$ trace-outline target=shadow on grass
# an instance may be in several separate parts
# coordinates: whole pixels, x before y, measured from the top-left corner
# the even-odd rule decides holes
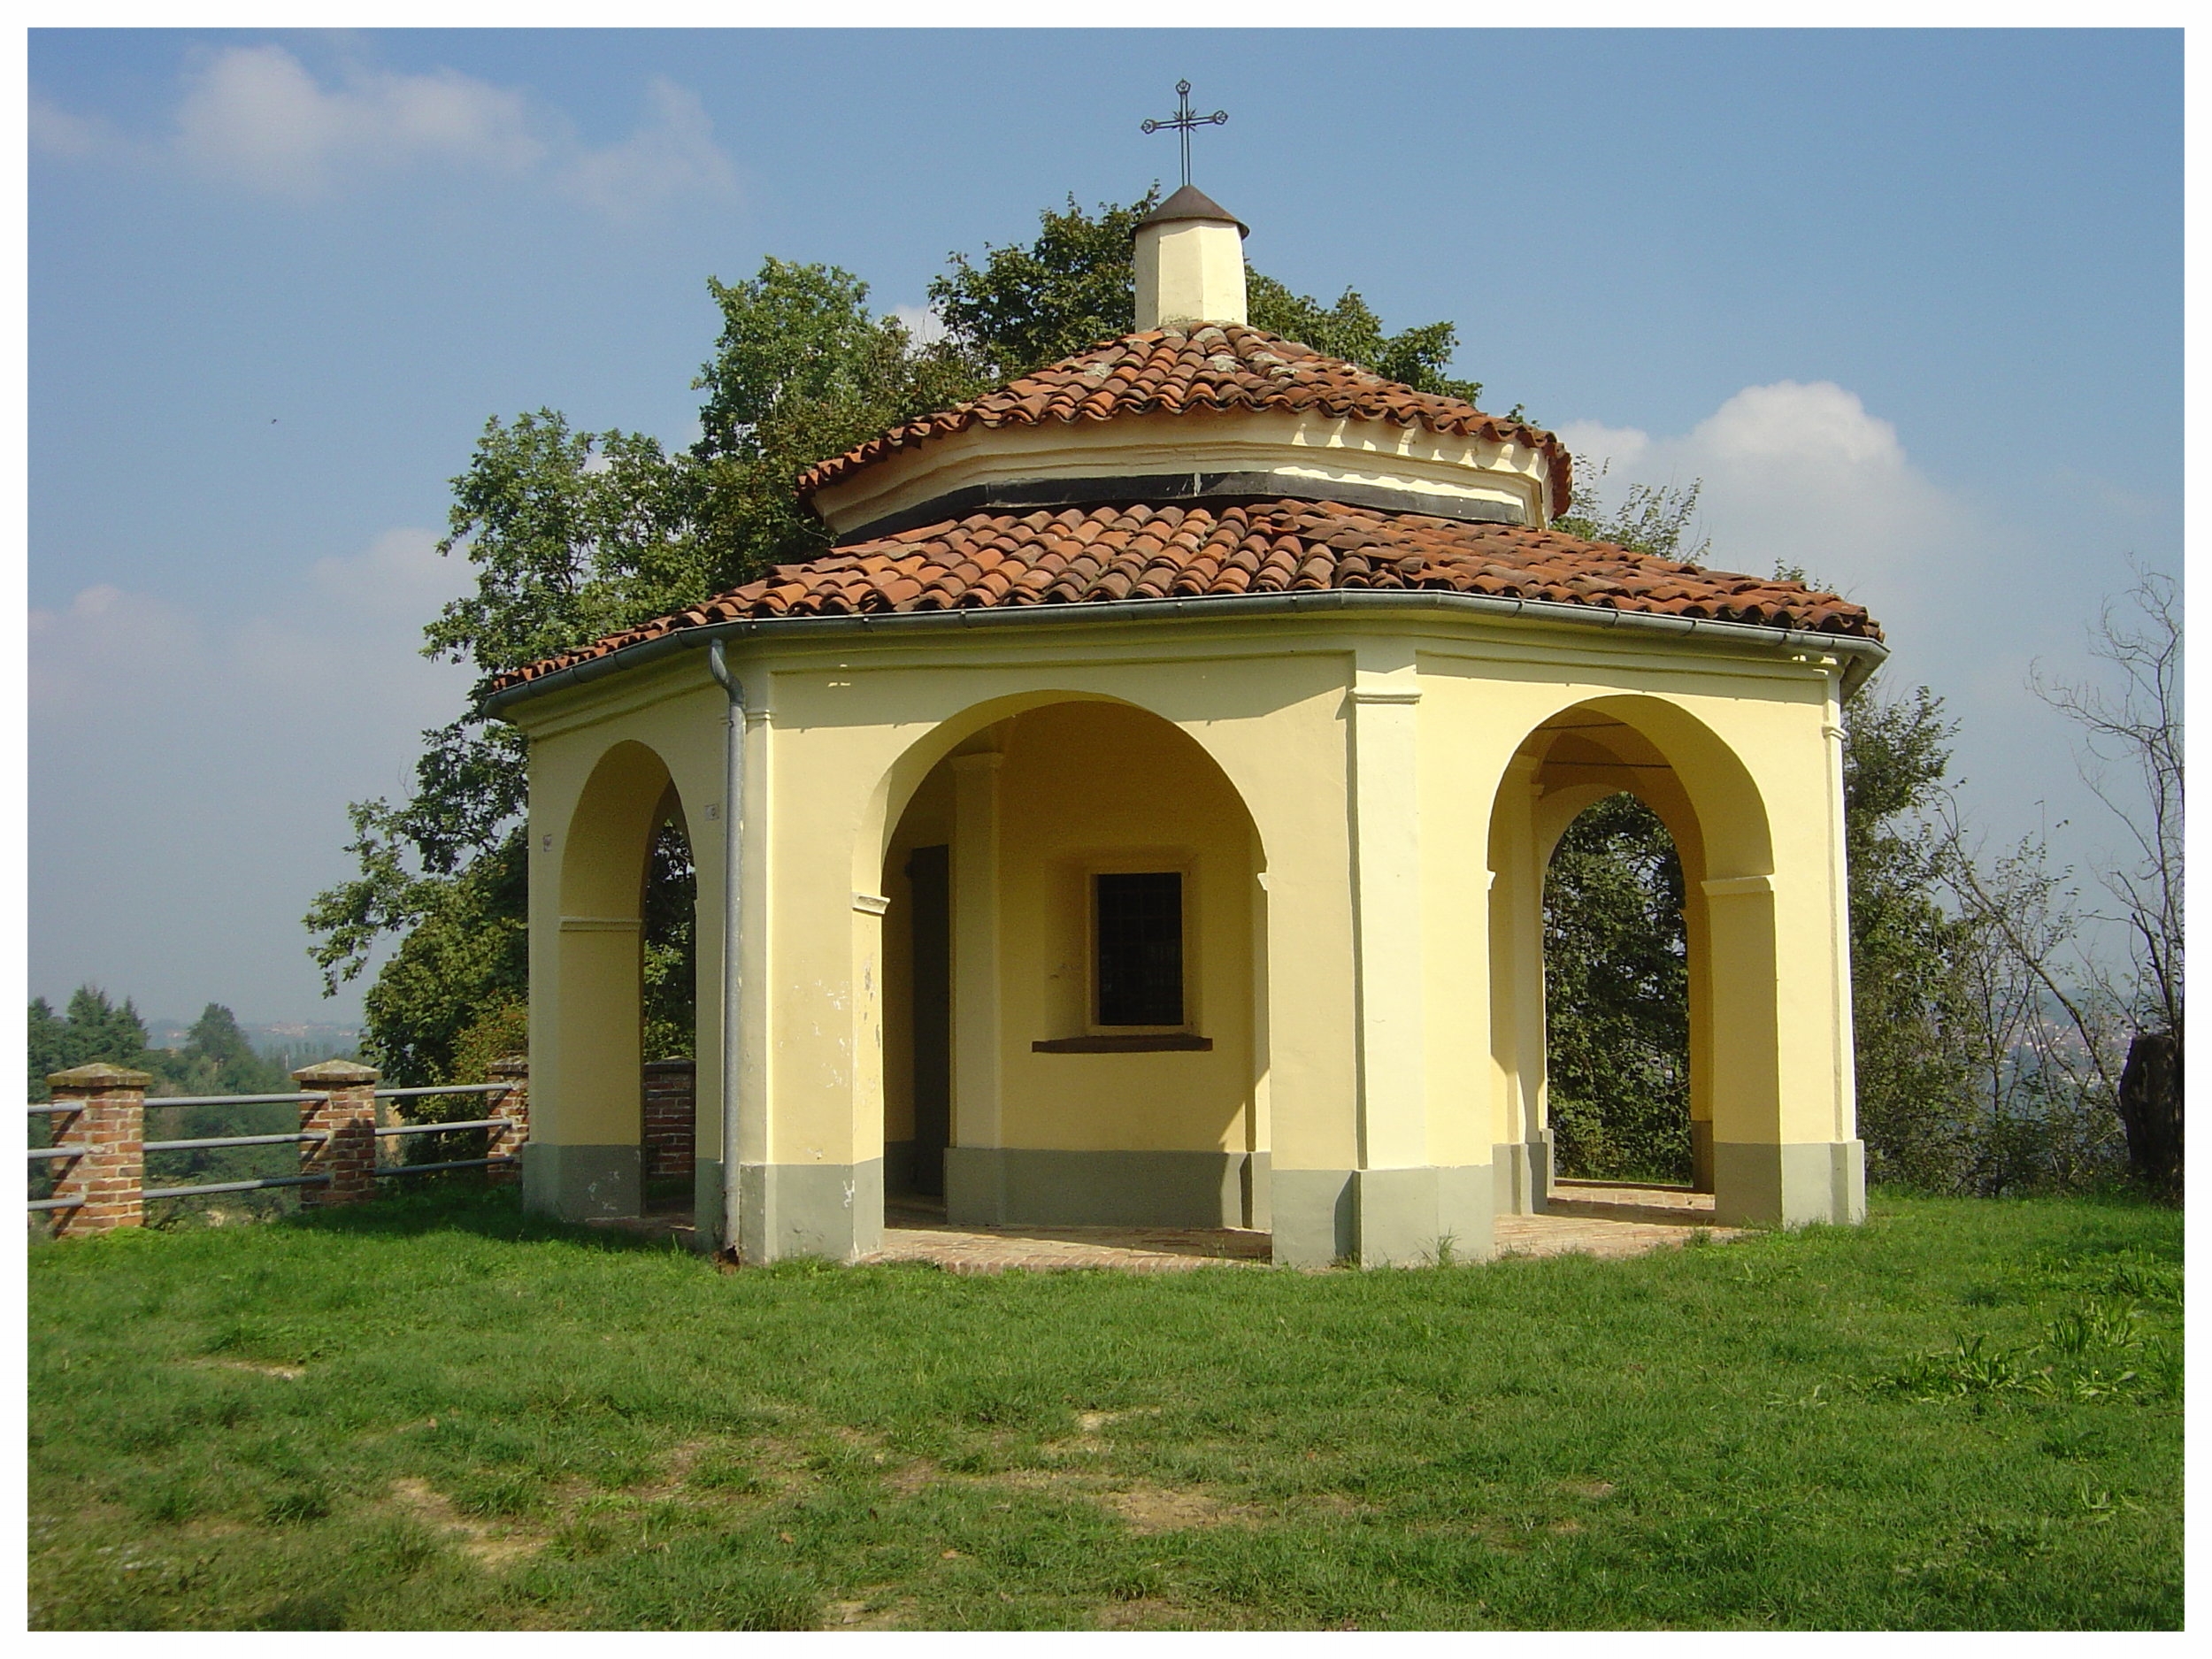
[[[361,1238],[404,1239],[441,1233],[457,1233],[511,1243],[565,1243],[580,1248],[611,1254],[672,1253],[690,1258],[695,1253],[665,1236],[655,1238],[621,1229],[565,1222],[524,1210],[518,1186],[495,1187],[464,1180],[424,1187],[354,1205],[322,1210],[303,1210],[268,1225]]]

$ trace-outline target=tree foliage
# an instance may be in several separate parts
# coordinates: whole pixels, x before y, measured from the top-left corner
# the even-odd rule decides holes
[[[1548,1108],[1558,1167],[1563,1173],[1595,1178],[1686,1181],[1691,1178],[1686,942],[1682,918],[1683,875],[1675,844],[1658,817],[1632,794],[1609,795],[1581,813],[1562,837],[1548,867],[1544,886]]]
[[[64,1014],[58,1016],[44,997],[35,998],[28,1005],[28,1079],[31,1100],[44,1101],[50,1097],[46,1079],[50,1073],[98,1062],[136,1069],[147,1049],[147,1031],[131,1000],[127,998],[119,1007],[111,1003],[105,991],[88,984],[80,987],[70,998]]]
[[[42,1101],[50,1097],[46,1079],[50,1073],[100,1062],[150,1073],[156,1095],[281,1093],[292,1086],[284,1066],[256,1051],[227,1006],[209,1002],[178,1050],[150,1048],[145,1026],[130,998],[117,1006],[101,988],[84,984],[73,994],[63,1014],[57,1016],[45,998],[34,999],[28,1006],[28,1061],[30,1099]]]

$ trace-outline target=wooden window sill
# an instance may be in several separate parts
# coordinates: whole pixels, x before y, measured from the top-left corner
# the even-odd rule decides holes
[[[1144,1034],[1084,1036],[1033,1041],[1033,1052],[1051,1054],[1090,1054],[1179,1051],[1189,1052],[1212,1051],[1212,1039],[1187,1033],[1149,1033]]]

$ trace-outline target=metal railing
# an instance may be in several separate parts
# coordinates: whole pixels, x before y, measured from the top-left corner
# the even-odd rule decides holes
[[[334,1132],[323,1130],[141,1141],[142,1154],[331,1141]],[[306,1173],[230,1181],[141,1188],[141,1201],[196,1196],[326,1184],[331,1178],[327,1173]],[[327,1102],[328,1092],[313,1092],[147,1098],[141,1104],[146,1109],[235,1106]],[[503,1117],[467,1120],[367,1127],[373,1140],[508,1127],[514,1120]],[[483,1157],[411,1164],[377,1164],[371,1172],[378,1179],[461,1169],[513,1165],[520,1161],[514,1154],[499,1154]],[[375,1100],[414,1099],[434,1095],[504,1094],[517,1087],[510,1082],[380,1088],[370,1092]],[[27,1148],[27,1158],[34,1163],[77,1158],[96,1148],[83,1144]],[[63,1115],[84,1110],[86,1102],[29,1103],[26,1110],[32,1115]],[[47,1211],[82,1207],[82,1199],[48,1197],[26,1200],[29,1211]]]

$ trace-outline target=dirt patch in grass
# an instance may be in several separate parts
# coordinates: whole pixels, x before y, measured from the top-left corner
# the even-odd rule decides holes
[[[1245,1506],[1226,1503],[1196,1489],[1140,1486],[1102,1494],[1099,1500],[1139,1533],[1153,1533],[1227,1525],[1256,1525],[1257,1514]]]
[[[1108,1603],[1098,1609],[1095,1620],[1101,1628],[1120,1630],[1164,1629],[1191,1619],[1190,1609],[1162,1599],[1147,1597]]]
[[[306,1374],[306,1367],[234,1358],[204,1358],[194,1363],[202,1367],[242,1371],[290,1381],[301,1380]]]
[[[825,1608],[823,1628],[833,1630],[895,1630],[907,1627],[918,1605],[915,1597],[900,1597],[887,1602],[852,1600],[830,1601]]]
[[[407,1477],[394,1480],[390,1490],[395,1502],[405,1514],[450,1538],[464,1553],[487,1568],[499,1570],[541,1549],[547,1535],[531,1529],[492,1525],[464,1517],[448,1499],[419,1478]]]

